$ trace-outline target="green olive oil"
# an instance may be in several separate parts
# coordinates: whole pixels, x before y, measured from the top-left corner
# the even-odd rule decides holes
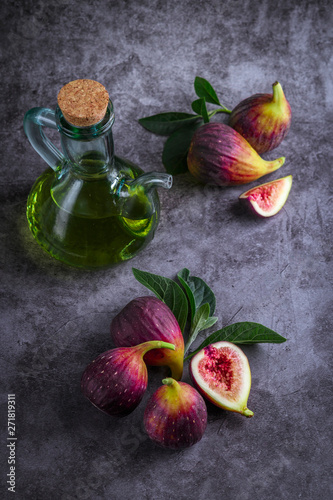
[[[158,209],[149,218],[136,219],[127,218],[117,213],[117,208],[110,200],[110,206],[94,208],[94,211],[88,206],[86,216],[84,208],[77,203],[74,207],[59,206],[52,195],[52,188],[56,174],[50,167],[37,179],[28,198],[27,209],[27,217],[30,229],[38,243],[53,257],[73,266],[88,269],[92,269],[110,266],[132,258],[152,240],[158,221]],[[106,185],[103,180],[84,184],[86,191],[82,199],[106,200],[104,189]]]

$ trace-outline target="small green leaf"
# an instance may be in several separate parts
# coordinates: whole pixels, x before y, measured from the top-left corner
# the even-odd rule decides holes
[[[197,310],[195,314],[192,322],[190,334],[185,346],[184,354],[186,354],[188,350],[191,345],[196,339],[198,334],[201,330],[205,329],[205,325],[209,317],[210,313],[210,308],[208,303],[203,303]]]
[[[184,173],[188,171],[187,162],[187,155],[191,140],[195,131],[201,124],[200,122],[196,122],[181,128],[172,133],[165,143],[162,155],[162,162],[167,172],[172,175],[176,175]]]
[[[215,309],[216,305],[216,299],[214,294],[210,287],[205,283],[205,281],[198,277],[190,276],[190,271],[186,267],[176,274],[180,282],[183,286],[188,296],[191,308],[191,316],[192,320],[197,309],[204,303],[208,303],[210,307],[210,314],[214,314]]]
[[[216,317],[212,316],[208,318],[204,325],[201,329],[201,330],[205,330],[209,328],[215,324],[218,320],[218,317]]]
[[[206,101],[212,104],[218,105],[222,106],[221,105],[215,91],[210,83],[205,79],[200,77],[196,77],[194,83],[195,93],[196,91],[197,96],[201,98],[203,97],[207,100]]]
[[[169,135],[181,127],[199,119],[200,118],[196,115],[180,112],[166,112],[142,118],[138,120],[141,125],[146,129],[154,133],[161,135]]]
[[[188,270],[184,268],[177,275],[178,278],[185,291],[189,301],[191,314],[191,320],[192,322],[196,311],[196,303],[194,295],[191,288],[187,282],[186,280],[189,274]]]
[[[174,280],[147,272],[132,268],[133,275],[140,283],[149,289],[161,300],[169,307],[175,316],[178,322],[182,332],[184,332],[187,320],[188,312],[188,302],[186,296],[181,288]]]
[[[192,102],[192,108],[194,112],[203,117],[204,123],[208,123],[209,121],[209,117],[206,105],[206,101],[205,97],[202,97]]]
[[[225,327],[208,336],[197,349],[186,358],[188,359],[205,347],[212,343],[222,341],[228,341],[235,344],[245,344],[268,343],[282,343],[288,340],[274,331],[260,324],[251,322],[240,322]]]

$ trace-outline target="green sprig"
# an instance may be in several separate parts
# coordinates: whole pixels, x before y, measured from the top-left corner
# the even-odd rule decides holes
[[[192,276],[187,268],[183,268],[177,275],[178,279],[185,291],[172,279],[132,268],[133,274],[139,282],[150,290],[171,309],[177,320],[184,335],[187,325],[189,331],[185,345],[184,357],[186,361],[202,349],[212,343],[220,341],[227,341],[236,344],[279,343],[284,343],[287,339],[261,324],[252,322],[240,322],[226,326],[209,335],[194,351],[187,355],[191,346],[195,341],[199,333],[210,328],[217,322],[218,318],[214,316],[216,301],[214,293],[204,280],[196,276]]]
[[[222,105],[213,86],[206,79],[196,76],[194,82],[194,89],[198,98],[191,103],[192,110],[195,114],[177,111],[160,113],[139,119],[139,123],[147,130],[156,134],[161,135],[169,136],[164,146],[162,156],[162,162],[166,170],[169,174],[176,175],[187,172],[187,155],[191,140],[196,129],[203,124],[208,123],[213,116],[218,113],[225,113],[230,114],[231,110]],[[214,110],[207,110],[207,103],[220,107]]]

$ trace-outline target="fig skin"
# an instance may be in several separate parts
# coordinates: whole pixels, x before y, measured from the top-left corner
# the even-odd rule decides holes
[[[176,450],[187,448],[200,441],[205,431],[207,424],[207,408],[204,400],[197,390],[185,382],[178,382],[171,378],[167,378],[162,381],[163,385],[152,395],[147,404],[144,415],[144,426],[149,437],[157,444],[165,448]]]
[[[253,417],[253,412],[247,408],[247,401],[249,396],[251,385],[251,373],[247,357],[240,348],[229,342],[221,341],[208,345],[201,350],[191,359],[190,366],[190,375],[194,385],[203,396],[215,405],[226,410],[239,413],[247,417]]]
[[[87,366],[81,378],[81,390],[84,396],[99,409],[108,414],[114,416],[125,416],[132,412],[140,403],[147,388],[148,378],[147,367],[143,360],[143,355],[151,349],[160,348],[165,348],[174,349],[174,345],[159,341],[151,341],[133,347],[119,348],[112,349],[101,354]]]
[[[255,94],[240,102],[232,111],[229,117],[229,125],[242,135],[256,151],[260,154],[273,150],[278,146],[286,136],[290,128],[292,115],[290,105],[285,96],[281,85],[278,81],[272,85],[273,89],[273,94]]]
[[[239,133],[229,126],[221,123],[214,123],[210,122],[199,127],[195,132],[191,141],[187,157],[188,168],[191,174],[199,181],[205,184],[212,184],[220,186],[231,186],[249,183],[263,176],[276,170],[282,166],[285,161],[284,156],[273,161],[267,161],[261,158],[258,154],[244,138]]]
[[[114,344],[119,347],[128,346],[133,346],[151,340],[160,340],[171,343],[175,345],[175,350],[165,349],[154,350],[149,352],[144,356],[144,360],[148,365],[157,366],[168,366],[171,370],[171,375],[175,380],[180,380],[183,372],[184,352],[184,339],[179,325],[173,313],[165,303],[157,298],[152,296],[143,296],[132,300],[115,316],[111,323],[110,327],[111,337]]]
[[[239,196],[240,201],[246,204],[254,214],[264,218],[272,217],[278,213],[283,207],[287,200],[292,184],[292,175],[288,175],[288,176],[260,185],[245,192]]]

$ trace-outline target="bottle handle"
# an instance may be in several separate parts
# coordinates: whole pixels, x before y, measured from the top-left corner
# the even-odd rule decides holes
[[[55,170],[66,161],[65,157],[51,141],[44,135],[43,127],[49,127],[47,128],[57,129],[57,125],[54,111],[47,108],[36,107],[31,109],[25,114],[23,124],[24,130],[32,146],[53,170]]]

